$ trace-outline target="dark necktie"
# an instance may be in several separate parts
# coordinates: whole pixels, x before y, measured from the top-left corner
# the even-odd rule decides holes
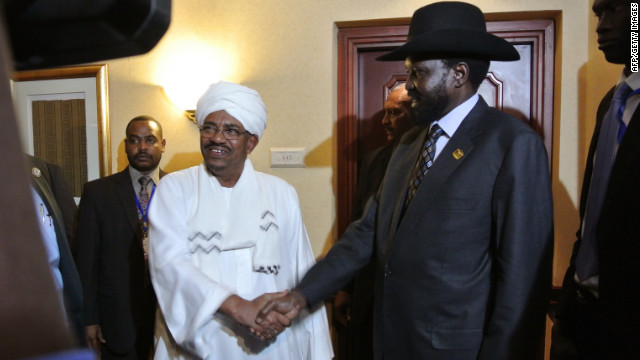
[[[438,124],[434,124],[430,130],[419,160],[415,168],[414,173],[410,181],[405,203],[405,209],[416,194],[418,188],[424,177],[432,165],[436,154],[436,143],[438,139],[444,132],[442,128]]]
[[[138,198],[142,212],[143,213],[139,213],[139,218],[142,219],[144,214],[146,214],[146,210],[149,202],[149,193],[147,189],[147,185],[153,180],[148,176],[141,176],[138,180],[141,186],[141,188],[138,194]]]
[[[145,261],[148,260],[148,248],[149,248],[147,232],[148,228],[147,221],[147,208],[150,200],[150,196],[146,186],[150,183],[153,183],[153,180],[148,176],[141,176],[138,181],[142,187],[138,193],[138,201],[139,207],[138,212],[141,228],[141,238],[144,256]],[[148,275],[148,268],[145,267],[147,275]],[[149,281],[148,276],[147,278],[147,282]]]
[[[616,89],[609,110],[603,119],[598,137],[594,163],[585,212],[581,244],[576,259],[576,272],[580,281],[586,280],[599,273],[599,265],[595,232],[597,223],[600,217],[605,195],[608,187],[609,179],[615,156],[616,141],[621,138],[626,127],[622,121],[620,110],[632,89],[623,81]]]

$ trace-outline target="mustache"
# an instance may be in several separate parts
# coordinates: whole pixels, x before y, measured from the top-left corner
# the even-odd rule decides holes
[[[230,151],[230,149],[226,144],[222,143],[217,143],[213,141],[210,141],[202,147],[206,150],[208,150],[215,147],[215,148],[219,148],[223,149],[227,151]]]
[[[148,153],[144,152],[140,152],[133,157],[137,160],[143,158],[149,158],[150,160],[151,156]]]

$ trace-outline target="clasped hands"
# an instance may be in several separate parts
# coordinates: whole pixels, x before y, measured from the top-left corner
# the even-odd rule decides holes
[[[306,305],[306,300],[302,294],[296,291],[290,292],[287,290],[276,293],[266,293],[250,301],[243,299],[236,295],[232,295],[220,306],[220,311],[226,314],[242,325],[247,326],[251,332],[262,340],[269,340],[274,338],[288,327]]]

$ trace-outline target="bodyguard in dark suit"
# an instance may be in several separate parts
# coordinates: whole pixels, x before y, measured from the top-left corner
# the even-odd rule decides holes
[[[323,260],[313,267],[290,295],[267,304],[262,313],[274,310],[293,316],[303,306],[314,305],[348,281],[368,260],[375,247],[377,263],[374,314],[374,355],[376,359],[519,360],[537,358],[544,335],[547,297],[551,281],[552,219],[552,199],[546,152],[540,136],[524,123],[488,106],[475,92],[488,71],[489,60],[516,60],[520,56],[508,42],[487,33],[483,13],[473,5],[457,2],[443,2],[429,5],[417,10],[412,17],[407,43],[379,59],[386,60],[405,59],[408,74],[407,87],[419,127],[408,131],[394,151],[378,194],[370,200],[362,218],[352,224]]]
[[[148,249],[146,239],[146,204],[152,200],[154,189],[163,173],[158,167],[165,145],[161,126],[153,117],[139,116],[130,121],[126,130],[125,149],[130,165],[119,173],[85,184],[79,208],[78,223],[78,265],[84,289],[84,321],[88,344],[105,359],[147,359],[152,348],[156,303],[155,295],[150,281],[146,253]]]
[[[375,259],[373,255],[370,262],[358,272],[353,281],[344,291],[339,291],[335,297],[333,310],[334,318],[346,328],[340,335],[344,350],[340,350],[341,358],[352,360],[368,360],[373,359],[373,298],[375,279]],[[414,126],[413,114],[411,107],[411,100],[403,83],[392,89],[383,105],[384,115],[381,123],[387,135],[387,144],[368,153],[359,161],[358,181],[355,194],[352,219],[356,220],[360,218],[364,210],[367,200],[376,193],[382,181],[392,154],[402,135]]]
[[[70,247],[74,237],[74,224],[77,208],[70,190],[64,178],[61,168],[27,154],[27,161],[31,176],[31,185],[43,202],[42,215],[43,221],[49,221],[55,230],[58,251],[60,256],[58,267],[61,275],[66,312],[69,319],[72,331],[80,345],[84,344],[84,330],[82,324],[82,287]]]
[[[605,95],[597,111],[595,128],[587,158],[580,202],[581,227],[578,231],[570,264],[565,276],[554,323],[551,352],[551,360],[588,359],[640,359],[640,222],[640,113],[638,109],[640,86],[640,74],[631,72],[639,63],[632,64],[631,50],[633,42],[629,28],[632,17],[632,2],[625,0],[594,0],[592,9],[598,20],[597,30],[598,46],[608,62],[625,65],[617,84]],[[638,15],[638,6],[635,2],[635,19]]]

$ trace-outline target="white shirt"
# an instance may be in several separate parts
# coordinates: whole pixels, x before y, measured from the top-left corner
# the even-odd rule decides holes
[[[465,118],[476,104],[479,99],[479,94],[475,94],[461,104],[459,105],[433,124],[438,124],[443,129],[444,133],[440,136],[436,142],[436,151],[434,161],[439,155],[455,132]]]
[[[63,300],[63,283],[62,276],[59,269],[60,255],[52,216],[44,201],[42,199],[36,190],[32,186],[31,188],[33,200],[40,232],[42,235],[43,243],[45,247],[47,258],[54,282],[55,287],[58,293],[61,306],[64,311]]]

